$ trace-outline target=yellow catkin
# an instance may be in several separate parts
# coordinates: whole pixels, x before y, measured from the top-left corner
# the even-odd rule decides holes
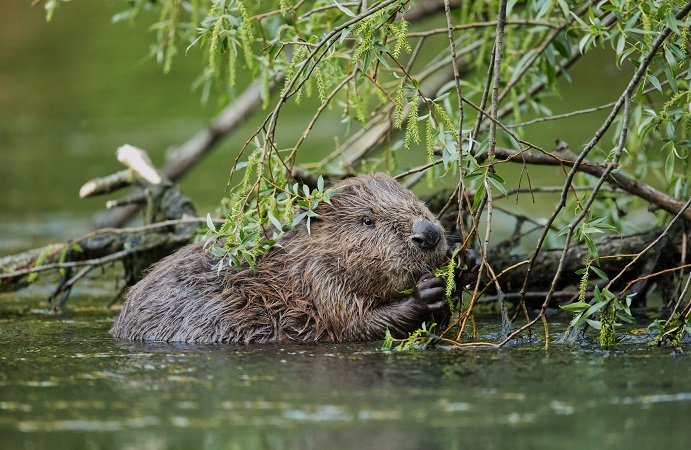
[[[418,104],[419,97],[416,95],[412,101],[407,123],[404,143],[404,147],[406,150],[410,148],[411,143],[419,144],[420,140],[419,134],[418,119],[419,115]]]
[[[402,83],[398,88],[396,92],[395,100],[394,119],[394,128],[401,130],[403,121],[404,97],[404,91]]]
[[[326,87],[321,69],[317,66],[314,70],[316,84],[319,97],[322,104],[327,101],[327,96]]]
[[[254,40],[251,21],[249,19],[249,15],[243,3],[239,2],[237,4],[242,20],[239,30],[246,64],[249,69],[254,68],[254,63],[253,54],[251,46]]]
[[[396,41],[392,55],[395,59],[399,58],[401,51],[404,50],[408,53],[411,53],[412,49],[407,39],[406,34],[410,23],[402,19],[397,26],[392,23],[391,29],[396,38]]]

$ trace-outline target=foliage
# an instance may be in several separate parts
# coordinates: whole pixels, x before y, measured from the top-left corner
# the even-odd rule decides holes
[[[631,301],[631,296],[626,297],[623,302],[618,299],[616,295],[606,289],[600,290],[599,286],[595,286],[594,291],[594,304],[581,301],[562,306],[561,308],[576,315],[569,325],[569,330],[578,328],[584,322],[595,329],[600,331],[600,345],[603,347],[611,347],[615,342],[616,337],[615,328],[621,325],[617,320],[628,323],[635,323],[635,320],[630,311]],[[599,312],[599,319],[594,318]]]
[[[431,333],[436,324],[431,324],[427,330],[427,323],[423,323],[419,329],[409,334],[408,338],[398,339],[394,338],[387,328],[384,342],[382,343],[381,350],[388,352],[395,351],[407,351],[427,348],[432,345],[438,342],[438,337]]]
[[[455,279],[458,269],[463,269],[459,256],[461,252],[461,247],[454,249],[449,259],[435,270],[434,275],[435,277],[439,277],[443,279],[446,287],[445,297],[451,308],[451,312],[453,312],[454,305],[451,298],[456,291],[456,286]]]
[[[336,191],[332,189],[325,189],[323,177],[319,177],[317,189],[310,190],[307,185],[287,182],[278,172],[275,178],[282,179],[284,188],[269,181],[265,174],[259,174],[257,183],[251,183],[253,171],[264,170],[257,159],[260,152],[255,152],[244,165],[245,171],[244,180],[234,191],[224,204],[225,216],[226,220],[220,228],[216,228],[210,215],[206,216],[208,229],[206,245],[211,254],[218,259],[217,267],[219,271],[225,266],[239,266],[246,264],[252,267],[259,256],[272,248],[284,233],[303,223],[309,234],[311,219],[318,216],[316,210],[321,202],[330,203],[330,198]],[[248,207],[244,204],[252,198],[256,198],[253,207]]]
[[[182,52],[200,55],[200,76],[195,84],[204,100],[216,98],[221,106],[228,105],[251,77],[261,82],[267,117],[247,140],[230,170],[231,193],[224,201],[226,223],[218,229],[208,225],[215,237],[211,252],[227,264],[252,263],[260,253],[271,247],[282,232],[304,219],[308,227],[318,201],[328,201],[329,190],[298,187],[289,181],[299,155],[306,157],[300,164],[318,173],[341,174],[380,169],[399,176],[425,172],[429,183],[457,184],[459,213],[468,213],[470,225],[459,219],[460,235],[488,251],[496,203],[508,197],[509,180],[517,180],[516,198],[532,209],[535,195],[555,181],[547,176],[535,187],[528,164],[512,172],[523,155],[547,155],[563,167],[565,175],[556,182],[562,194],[551,215],[531,217],[541,233],[528,261],[531,265],[547,243],[563,245],[565,258],[574,237],[588,246],[578,302],[564,308],[576,314],[573,324],[586,323],[601,330],[602,344],[611,345],[614,325],[629,318],[629,299],[620,301],[615,293],[596,287],[593,306],[584,301],[591,271],[602,277],[597,236],[636,228],[625,216],[642,203],[601,188],[619,175],[658,184],[628,192],[663,207],[656,212],[659,223],[667,223],[691,194],[689,153],[691,149],[690,4],[682,0],[587,0],[468,1],[439,3],[407,0],[352,2],[335,0],[250,2],[243,0],[129,0],[114,22],[154,17],[152,55],[168,72]],[[569,69],[597,49],[614,62],[628,82],[623,91],[589,109],[554,115],[545,102],[566,86],[559,79],[571,80]],[[583,146],[568,165],[560,153],[544,149],[526,139],[530,125],[548,121],[561,121],[604,109],[610,112],[597,130],[583,130]],[[316,163],[300,151],[319,120],[333,127],[343,145]],[[315,112],[296,142],[276,127],[286,104],[293,101]],[[580,172],[585,166],[602,168],[602,175],[587,176]],[[59,1],[45,1],[49,20]],[[501,145],[508,148],[514,156],[496,157]],[[480,220],[485,221],[486,239],[479,239]],[[544,309],[526,325],[531,326],[543,317]],[[304,209],[294,218],[291,212],[296,204]],[[554,280],[559,278],[561,266],[555,268]],[[659,199],[676,200],[673,207]],[[553,282],[545,307],[555,290]],[[478,300],[476,290],[469,308]],[[459,313],[467,320],[470,310]]]
[[[36,259],[35,264],[36,267],[39,267],[43,265],[50,254],[57,250],[56,246],[50,245],[45,248],[39,255]],[[38,277],[38,272],[30,274],[26,281],[29,283],[35,282]]]
[[[658,333],[650,342],[651,345],[656,345],[660,346],[666,344],[673,347],[678,346],[684,334],[691,335],[691,324],[689,324],[687,318],[678,312],[676,312],[666,321],[658,319],[652,322],[648,327],[649,330],[653,330]]]

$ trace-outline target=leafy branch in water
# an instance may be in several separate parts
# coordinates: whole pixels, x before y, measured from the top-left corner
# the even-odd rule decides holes
[[[435,344],[439,341],[439,337],[433,334],[432,331],[437,324],[431,324],[427,330],[427,324],[423,323],[421,327],[415,331],[409,334],[408,338],[397,339],[393,337],[388,329],[386,331],[386,335],[381,347],[381,350],[389,352],[394,351],[406,351],[423,349]]]
[[[560,307],[564,310],[575,314],[564,335],[564,339],[568,340],[573,330],[577,330],[584,323],[599,331],[601,347],[605,348],[614,345],[616,338],[615,328],[621,325],[616,319],[629,323],[636,323],[630,311],[631,301],[631,296],[627,296],[623,304],[615,295],[607,289],[600,289],[599,285],[594,286],[594,298],[592,304],[585,301],[591,271],[603,280],[607,280],[607,275],[597,267],[600,263],[599,253],[595,241],[595,234],[616,233],[617,229],[607,223],[604,217],[586,217],[584,221],[576,225],[574,234],[581,240],[585,242],[588,251],[586,259],[586,267],[576,273],[581,274],[581,281],[579,285],[579,301]],[[564,235],[568,231],[564,229],[558,235]]]
[[[584,322],[600,332],[600,345],[604,348],[612,346],[616,341],[616,337],[615,328],[621,326],[619,321],[634,324],[636,319],[632,316],[630,309],[632,299],[631,296],[626,297],[623,302],[613,293],[605,289],[601,291],[596,285],[594,291],[594,304],[581,301],[562,306],[563,310],[573,313],[575,316],[570,323],[565,336],[571,329],[578,329]],[[599,318],[595,317],[599,314]]]
[[[676,311],[669,319],[665,320],[658,319],[652,322],[648,327],[649,330],[659,333],[650,341],[650,345],[658,345],[656,346],[669,345],[675,347],[679,345],[684,334],[691,335],[691,325],[688,321],[688,318]]]

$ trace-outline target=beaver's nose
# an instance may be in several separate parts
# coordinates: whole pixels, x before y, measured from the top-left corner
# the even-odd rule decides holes
[[[443,237],[443,232],[438,225],[424,219],[415,222],[412,229],[413,233],[411,240],[417,246],[426,250],[437,248],[436,247]]]

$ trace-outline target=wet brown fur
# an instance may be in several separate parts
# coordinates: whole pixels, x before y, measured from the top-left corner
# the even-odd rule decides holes
[[[437,221],[421,201],[391,178],[382,174],[371,174],[349,179],[336,184],[337,193],[331,198],[332,204],[322,203],[318,209],[319,217],[311,223],[310,234],[303,225],[284,236],[276,246],[258,259],[254,268],[223,268],[218,272],[215,260],[198,244],[189,245],[157,263],[143,279],[129,290],[125,304],[111,331],[117,338],[163,341],[248,343],[286,340],[307,341],[349,341],[382,339],[388,327],[395,336],[405,336],[430,318],[430,311],[413,298],[400,293],[414,286],[419,277],[430,272],[443,261],[448,247],[444,239],[433,249],[421,249],[410,241],[415,220],[425,219],[438,225]],[[363,225],[363,216],[370,216],[375,225],[368,227]]]

